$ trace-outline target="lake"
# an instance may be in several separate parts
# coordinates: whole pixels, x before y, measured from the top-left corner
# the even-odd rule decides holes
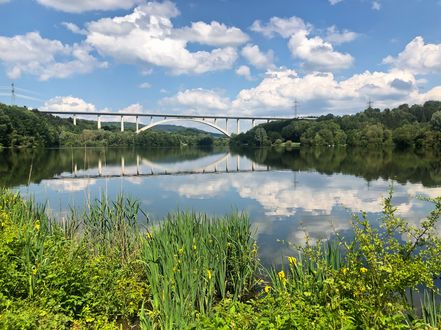
[[[169,213],[178,210],[188,210],[216,215],[239,211],[248,212],[260,247],[260,255],[264,264],[279,264],[282,254],[290,253],[283,241],[303,245],[307,236],[312,241],[330,238],[337,232],[345,236],[351,236],[351,216],[363,210],[374,224],[381,216],[383,200],[392,185],[394,191],[393,200],[401,215],[416,225],[431,209],[431,204],[417,197],[441,197],[441,158],[432,152],[422,152],[385,150],[339,149],[334,148],[314,149],[303,148],[286,151],[279,151],[272,149],[238,150],[218,149],[206,150],[190,148],[166,149],[81,148],[77,149],[26,150],[16,152],[6,151],[0,154],[0,185],[19,191],[25,198],[32,198],[41,203],[47,203],[47,210],[55,217],[63,219],[71,208],[83,209],[88,202],[101,198],[115,199],[120,194],[138,200],[151,221],[159,221]]]

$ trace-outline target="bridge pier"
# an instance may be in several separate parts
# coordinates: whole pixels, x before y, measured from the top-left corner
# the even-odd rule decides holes
[[[140,132],[139,131],[139,118],[140,117],[136,116],[136,133]]]
[[[97,117],[97,127],[99,131],[101,128],[101,117],[99,114]]]
[[[124,116],[121,116],[121,132],[124,132]]]
[[[74,113],[73,118],[73,125],[76,126],[77,125],[76,116]]]
[[[237,119],[237,135],[239,135],[240,131],[240,119]]]
[[[252,128],[256,127],[255,126],[255,119],[252,119]]]

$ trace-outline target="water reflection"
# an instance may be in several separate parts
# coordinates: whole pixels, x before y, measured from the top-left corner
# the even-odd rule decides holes
[[[416,225],[427,214],[431,206],[427,202],[414,198],[418,195],[433,197],[441,196],[441,159],[434,153],[419,154],[386,150],[298,149],[285,153],[265,149],[253,150],[236,150],[231,153],[224,149],[204,150],[183,148],[147,150],[141,149],[76,149],[33,151],[0,154],[0,185],[15,188],[26,196],[32,196],[39,202],[48,202],[48,210],[61,217],[71,207],[82,208],[87,201],[103,197],[113,199],[122,193],[139,200],[152,219],[161,219],[169,212],[179,209],[186,209],[218,215],[222,215],[236,209],[248,212],[257,231],[263,262],[275,263],[286,250],[275,241],[284,240],[302,244],[307,234],[311,240],[327,239],[337,231],[343,234],[350,235],[352,213],[365,211],[373,222],[381,216],[383,198],[388,192],[390,185],[394,182],[394,201],[400,213]]]

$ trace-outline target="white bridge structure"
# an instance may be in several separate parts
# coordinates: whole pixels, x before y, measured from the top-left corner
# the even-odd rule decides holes
[[[228,137],[232,135],[232,133],[228,123],[235,122],[236,134],[240,134],[240,121],[246,121],[251,122],[251,127],[255,127],[256,124],[278,120],[292,120],[292,117],[276,117],[272,116],[264,117],[242,116],[230,116],[196,115],[163,114],[151,113],[125,113],[103,112],[93,112],[81,111],[77,112],[57,111],[41,111],[39,112],[55,115],[67,115],[72,116],[73,124],[76,125],[78,116],[85,117],[95,117],[97,122],[97,128],[101,130],[101,124],[102,118],[108,117],[109,118],[120,117],[121,131],[123,132],[125,128],[124,124],[127,118],[135,118],[136,134],[156,126],[178,121],[189,121],[203,124],[211,127]],[[147,118],[148,122],[146,125],[140,128],[140,118]],[[301,119],[314,120],[314,117],[302,116],[304,117],[295,117],[295,119]]]
[[[109,178],[132,177],[166,176],[181,175],[191,175],[214,174],[258,172],[271,171],[269,166],[258,164],[249,159],[237,155],[233,156],[229,153],[224,154],[214,155],[217,157],[207,157],[205,164],[198,161],[189,161],[187,167],[184,163],[168,164],[163,164],[155,162],[137,155],[135,164],[132,158],[132,164],[126,164],[126,159],[122,155],[120,164],[115,164],[107,165],[104,159],[99,159],[96,167],[81,170],[76,162],[72,164],[72,173],[65,172],[52,178],[53,180],[62,179],[88,179]]]

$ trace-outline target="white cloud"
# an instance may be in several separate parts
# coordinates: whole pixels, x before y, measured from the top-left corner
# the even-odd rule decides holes
[[[38,32],[31,32],[24,35],[19,35],[12,37],[4,37],[0,36],[0,59],[6,67],[8,75],[11,79],[16,79],[25,73],[37,76],[41,80],[47,80],[53,78],[65,78],[77,74],[83,74],[91,72],[95,69],[107,67],[107,63],[98,61],[91,53],[92,50],[90,46],[83,44],[64,45],[60,41],[42,38]]]
[[[341,31],[339,31],[335,25],[332,26],[327,28],[326,33],[326,41],[327,41],[333,44],[340,44],[353,41],[354,40],[359,37],[359,34],[355,32],[350,31],[346,29]]]
[[[96,112],[97,110],[96,106],[83,100],[83,99],[71,96],[57,96],[45,102],[41,109],[41,110],[46,111],[69,112]]]
[[[273,67],[273,58],[274,56],[271,50],[266,53],[261,52],[257,45],[248,44],[242,48],[241,55],[251,64],[257,68],[262,69],[267,69]]]
[[[246,79],[249,80],[251,80],[252,79],[250,69],[248,66],[244,65],[243,65],[238,68],[237,67],[236,71],[235,71],[237,75],[242,76]]]
[[[277,34],[278,34],[284,38],[288,38],[292,35],[300,31],[310,31],[313,27],[309,24],[307,24],[300,18],[294,16],[286,19],[278,17],[272,17],[268,23],[264,25],[258,20],[254,21],[250,30],[261,33],[265,36],[270,38]]]
[[[425,44],[424,39],[420,36],[416,36],[411,42],[407,44],[404,50],[396,57],[389,56],[384,59],[383,63],[392,65],[393,67],[406,70],[410,70],[416,74],[441,73],[441,44]]]
[[[176,32],[170,19],[180,14],[174,3],[168,2],[160,3],[152,2],[147,4],[136,7],[131,14],[119,17],[101,19],[87,24],[87,42],[94,47],[103,55],[112,56],[118,61],[132,63],[151,64],[168,68],[175,74],[191,73],[198,74],[210,71],[230,69],[238,57],[235,47],[216,48],[210,51],[200,51],[190,52],[187,48],[188,40],[176,37]],[[206,43],[211,38],[212,43],[225,43],[216,32],[205,36]],[[197,38],[202,38],[200,34]]]
[[[293,57],[302,60],[304,68],[308,70],[316,70],[331,71],[345,69],[351,66],[354,58],[350,55],[336,51],[331,43],[325,41],[319,37],[309,37],[313,30],[313,26],[304,22],[301,18],[293,17],[286,19],[276,17],[272,17],[268,23],[264,25],[259,21],[255,21],[251,28],[254,31],[259,32],[268,37],[273,37],[276,33],[285,38],[289,38],[288,46]],[[346,34],[339,33],[336,29],[331,27],[332,37],[341,43],[342,40],[355,37],[348,30]]]
[[[353,64],[353,58],[351,55],[342,53],[335,51],[332,45],[319,37],[308,38],[308,34],[307,31],[299,31],[290,38],[288,45],[289,48],[293,57],[303,60],[306,68],[313,70],[333,71],[336,70],[345,69],[349,67]]]
[[[87,189],[96,184],[96,179],[82,179],[77,178],[73,179],[69,179],[51,180],[44,180],[41,184],[55,191],[60,192],[72,192],[83,191]]]
[[[141,83],[138,87],[142,89],[148,89],[152,87],[152,85],[150,83],[146,82],[142,83]]]
[[[9,2],[11,0],[0,0],[0,4],[4,4]]]
[[[142,0],[96,0],[92,1],[88,0],[77,0],[73,1],[59,0],[36,0],[41,4],[48,7],[58,10],[66,12],[74,13],[78,13],[95,10],[102,11],[109,10],[124,9],[128,9],[132,7],[137,4],[142,2]]]
[[[214,21],[209,24],[202,22],[193,22],[191,26],[176,30],[174,35],[178,38],[181,38],[189,42],[195,42],[212,46],[238,46],[248,41],[249,37],[238,28],[234,27],[228,27],[221,23]]]
[[[344,0],[329,0],[329,1],[331,5],[335,5],[343,1]]]
[[[372,9],[375,10],[380,10],[381,8],[381,3],[378,1],[373,1],[372,4]]]
[[[179,92],[174,96],[165,98],[161,100],[161,104],[177,105],[182,106],[193,109],[203,109],[208,111],[213,110],[217,111],[222,110],[224,111],[229,109],[230,105],[230,101],[226,98],[222,97],[217,93],[215,91],[202,89],[193,89]]]
[[[282,69],[268,71],[265,78],[254,88],[241,90],[233,102],[233,109],[241,114],[260,115],[276,112],[281,115],[291,115],[294,102],[297,98],[300,103],[302,114],[325,114],[331,112],[338,114],[353,113],[364,108],[368,99],[374,100],[377,107],[389,107],[403,103],[418,103],[430,96],[441,98],[441,89],[435,89],[425,94],[419,93],[417,81],[414,75],[408,71],[395,70],[390,72],[366,72],[352,76],[344,80],[338,81],[332,73],[311,73],[301,77],[294,70]]]
[[[77,34],[86,35],[87,33],[87,31],[81,28],[75,24],[70,22],[62,22],[61,24],[67,29],[73,33]]]

